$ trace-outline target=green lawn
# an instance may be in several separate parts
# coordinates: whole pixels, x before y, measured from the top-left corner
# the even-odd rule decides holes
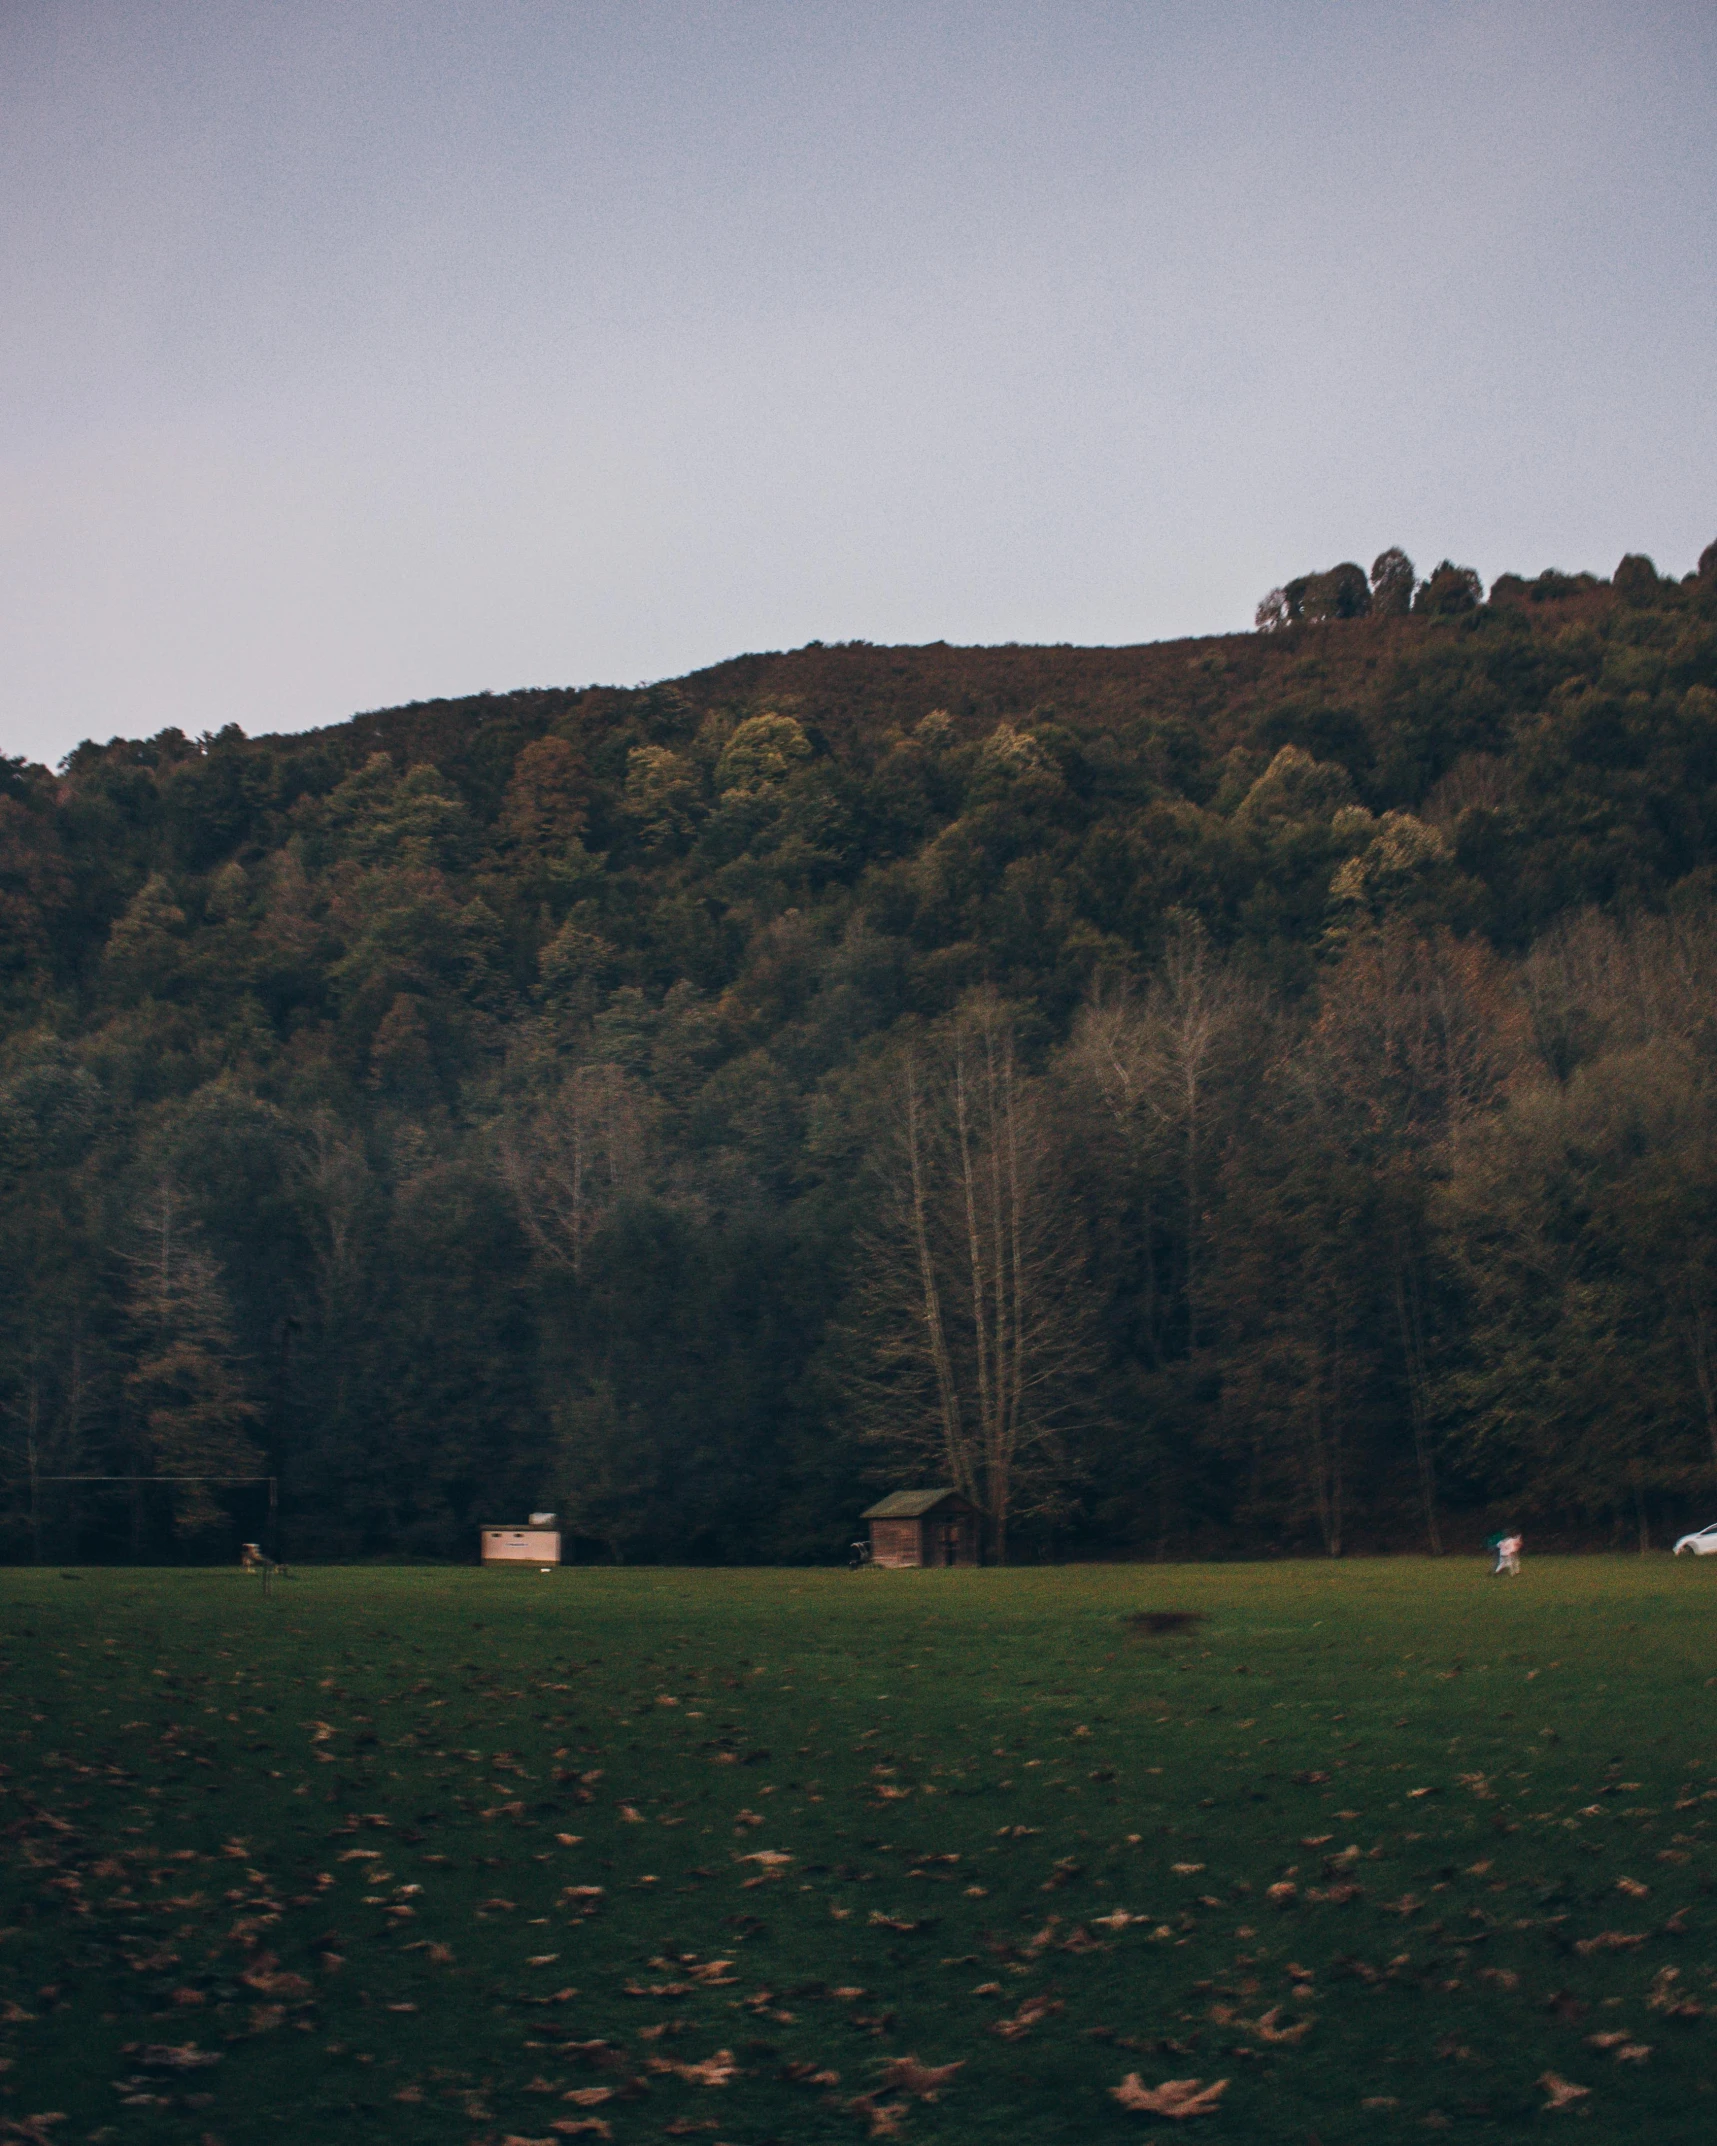
[[[1096,1568],[968,1573],[304,1570],[273,1591],[231,1572],[0,1572],[1,2137],[52,2141],[470,2140],[1101,2141],[1155,2135],[1304,2144],[1577,2127],[1583,2140],[1705,2141],[1717,2131],[1717,1912],[1710,1841],[1717,1800],[1717,1568],[1663,1559],[1537,1560],[1513,1583],[1470,1563]],[[1227,2079],[1213,2112],[1182,2123],[1117,2105],[1111,2087]],[[1151,1637],[1128,1620],[1150,1609],[1199,1612],[1189,1631]],[[1545,2073],[1590,2091],[1553,2112]],[[898,2064],[958,2068],[938,2088]]]

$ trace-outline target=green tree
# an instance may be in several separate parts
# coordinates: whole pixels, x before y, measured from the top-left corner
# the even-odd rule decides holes
[[[1419,588],[1412,603],[1414,612],[1434,617],[1454,617],[1475,611],[1483,601],[1485,587],[1475,569],[1456,565],[1445,558]]]
[[[1371,567],[1370,580],[1373,614],[1388,617],[1405,616],[1411,609],[1416,577],[1412,561],[1400,547],[1388,547],[1377,556]]]

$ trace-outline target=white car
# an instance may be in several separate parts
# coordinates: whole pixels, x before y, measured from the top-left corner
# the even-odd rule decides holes
[[[1679,1556],[1685,1552],[1698,1556],[1717,1555],[1717,1523],[1682,1536],[1674,1545],[1674,1554]]]

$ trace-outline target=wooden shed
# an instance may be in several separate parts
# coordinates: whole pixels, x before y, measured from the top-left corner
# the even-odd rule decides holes
[[[943,1487],[893,1493],[870,1508],[860,1517],[869,1524],[873,1565],[886,1568],[973,1566],[979,1562],[979,1510],[957,1490]]]

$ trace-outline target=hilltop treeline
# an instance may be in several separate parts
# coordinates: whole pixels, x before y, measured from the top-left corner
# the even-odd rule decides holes
[[[958,1480],[1016,1554],[1322,1549],[1468,1542],[1500,1517],[1590,1540],[1653,1540],[1717,1492],[1717,552],[1682,583],[1631,557],[1615,574],[1478,578],[1447,562],[1422,584],[1399,552],[1284,583],[1250,635],[1127,649],[810,646],[639,690],[543,690],[409,706],[296,737],[160,736],[80,746],[59,771],[0,761],[0,1545],[11,1556],[211,1554],[261,1524],[252,1489],[163,1479],[277,1474],[289,1555],[468,1554],[475,1522],[556,1506],[581,1554],[637,1560],[835,1557],[879,1485]]]

